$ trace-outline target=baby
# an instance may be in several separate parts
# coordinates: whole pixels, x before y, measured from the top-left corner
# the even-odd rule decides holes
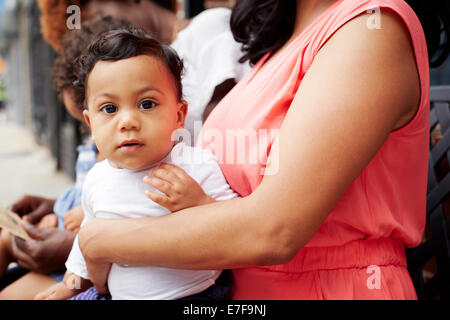
[[[90,170],[83,185],[82,204],[85,215],[83,223],[94,218],[114,219],[159,216],[185,208],[204,204],[219,200],[231,199],[237,196],[227,183],[213,155],[208,151],[174,142],[174,132],[183,128],[188,104],[182,100],[181,76],[183,64],[175,52],[136,29],[121,29],[104,33],[90,45],[84,55],[80,57],[79,81],[85,88],[85,109],[83,114],[99,151],[106,159]],[[113,299],[178,299],[197,294],[213,286],[222,271],[218,270],[186,270],[112,264],[106,284]],[[78,238],[75,238],[72,250],[66,263],[67,271],[62,282],[37,295],[37,299],[68,299],[91,287],[85,261],[78,245]]]

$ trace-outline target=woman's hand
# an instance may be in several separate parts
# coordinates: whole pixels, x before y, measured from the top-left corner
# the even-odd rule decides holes
[[[206,194],[198,183],[182,169],[175,165],[166,163],[162,163],[150,171],[150,176],[144,177],[144,182],[162,192],[162,194],[148,190],[146,192],[146,196],[158,204],[174,212],[187,208],[215,202],[215,200]]]
[[[69,231],[78,232],[79,230],[84,217],[84,213],[82,207],[78,206],[68,211],[64,217],[64,225],[65,229]]]
[[[111,263],[97,263],[91,260],[85,258],[87,268],[90,280],[100,294],[109,294],[107,283],[109,272],[111,267]]]
[[[93,219],[86,222],[80,230],[78,234],[78,243],[86,264],[90,280],[100,294],[108,294],[107,281],[112,262],[103,261],[101,257],[97,256],[94,251],[90,250],[90,249],[96,242],[97,237],[101,236],[104,228],[108,228],[108,225],[115,220],[103,219]]]

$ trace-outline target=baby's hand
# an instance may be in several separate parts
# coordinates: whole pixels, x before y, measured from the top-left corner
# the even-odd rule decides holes
[[[68,211],[64,217],[64,225],[65,229],[69,231],[78,232],[84,217],[84,213],[82,207],[78,206]]]
[[[175,165],[166,163],[162,163],[150,171],[150,175],[144,178],[144,182],[155,188],[164,194],[160,194],[149,190],[145,192],[146,196],[155,202],[173,212],[181,210],[185,208],[207,204],[216,201],[206,194],[198,183],[182,169]]]

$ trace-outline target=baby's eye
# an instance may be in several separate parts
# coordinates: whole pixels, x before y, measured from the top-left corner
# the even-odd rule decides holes
[[[141,102],[139,106],[140,109],[150,109],[156,106],[156,103],[153,101],[149,100],[145,100]]]
[[[117,111],[117,107],[113,105],[109,104],[110,105],[107,105],[101,108],[101,111],[104,113],[111,114]]]

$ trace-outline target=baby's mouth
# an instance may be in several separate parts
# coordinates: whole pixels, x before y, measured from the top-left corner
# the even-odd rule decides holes
[[[137,140],[128,140],[121,143],[118,148],[121,150],[128,151],[135,151],[139,149],[145,145],[141,142]]]

